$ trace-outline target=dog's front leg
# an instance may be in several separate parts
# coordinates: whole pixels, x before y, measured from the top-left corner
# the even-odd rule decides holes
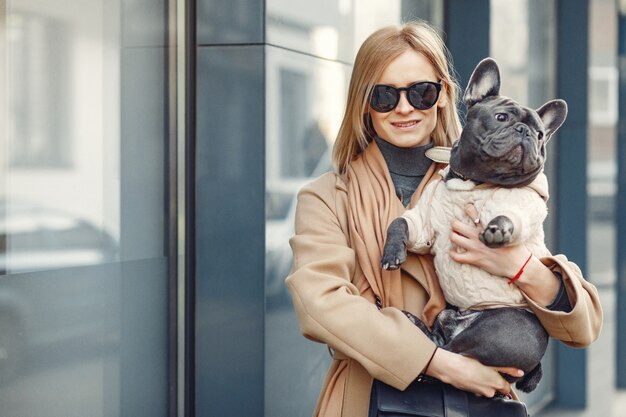
[[[387,230],[387,235],[381,260],[381,265],[383,269],[393,270],[398,268],[406,259],[407,254],[408,228],[407,220],[401,217],[399,217],[392,221]]]

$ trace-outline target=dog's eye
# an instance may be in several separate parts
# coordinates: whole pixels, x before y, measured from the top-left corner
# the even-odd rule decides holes
[[[499,122],[504,122],[508,121],[508,114],[504,113],[497,113],[495,116],[496,120],[501,121]]]
[[[538,140],[542,140],[544,136],[543,132],[539,131],[541,132],[538,132]]]

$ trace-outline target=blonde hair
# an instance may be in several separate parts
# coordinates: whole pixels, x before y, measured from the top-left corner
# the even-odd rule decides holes
[[[447,100],[445,106],[438,110],[436,126],[432,135],[435,146],[451,146],[452,142],[460,136],[461,127],[456,107],[459,99],[459,85],[452,73],[451,57],[443,41],[434,28],[424,21],[412,21],[399,26],[391,26],[380,29],[372,34],[363,42],[356,56],[349,87],[346,108],[333,150],[333,162],[339,174],[345,174],[349,163],[361,152],[365,149],[374,136],[373,128],[368,120],[368,99],[375,84],[389,64],[404,52],[410,49],[422,54],[431,64],[444,86],[442,93],[446,95]]]

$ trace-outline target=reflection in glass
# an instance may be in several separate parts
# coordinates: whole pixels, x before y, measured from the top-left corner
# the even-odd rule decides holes
[[[133,0],[72,0],[62,1],[16,0],[1,3],[0,18],[0,123],[2,127],[0,165],[0,411],[2,417],[31,416],[165,416],[167,411],[167,270],[164,197],[166,188],[167,98],[167,49],[135,42],[132,48],[123,48],[122,8]],[[155,13],[141,15],[148,33],[158,27],[166,31],[162,12],[170,2],[151,2]],[[133,8],[128,8],[124,19],[133,22]]]
[[[353,0],[322,0],[315,3],[301,1],[281,0],[270,0],[266,2],[267,14],[267,23],[266,36],[269,44],[314,55],[322,58],[351,63],[362,41],[377,28],[399,23],[403,20],[418,18],[428,20],[440,27],[441,11],[441,2],[430,0],[391,0],[383,2],[361,2]]]
[[[588,84],[587,177],[587,278],[598,288],[605,313],[605,323],[622,320],[618,315],[621,309],[615,305],[621,301],[620,294],[615,298],[615,290],[621,286],[618,273],[617,216],[624,214],[616,211],[618,170],[625,168],[618,166],[618,132],[623,121],[618,121],[618,108],[617,97],[622,80],[618,80],[618,69],[621,64],[617,55],[620,32],[616,17],[623,3],[603,0],[591,0],[589,4]],[[587,371],[588,375],[589,405],[595,415],[621,414],[623,408],[614,401],[610,401],[615,388],[617,355],[621,352],[614,340],[622,338],[617,326],[606,325],[602,337],[589,347]]]
[[[71,155],[68,110],[67,103],[71,95],[70,84],[70,75],[63,64],[68,61],[71,50],[69,41],[68,28],[60,19],[37,13],[16,13],[9,14],[7,21],[8,76],[10,80],[9,109],[13,116],[8,118],[8,136],[11,140],[9,162],[11,166],[52,167],[64,167],[71,163]],[[42,68],[57,68],[57,71],[41,71]],[[57,105],[64,102],[64,106]]]
[[[120,100],[115,90],[107,91],[106,98],[102,86],[115,76],[101,73],[104,60],[111,57],[106,50],[102,34],[94,33],[93,28],[102,27],[103,15],[92,12],[83,14],[67,1],[63,7],[44,7],[38,2],[24,0],[12,2],[7,10],[5,35],[7,79],[6,86],[6,147],[8,152],[0,195],[0,273],[14,273],[108,262],[117,259],[119,204],[104,189],[120,158],[113,158],[116,147],[111,136],[107,141],[104,135],[105,111],[117,111],[113,107],[105,109],[104,102],[113,103]],[[104,160],[105,151],[111,157]]]
[[[292,258],[289,239],[293,233],[296,191],[305,183],[331,169],[330,149],[340,122],[344,94],[347,87],[348,68],[342,64],[318,59],[269,46],[266,51],[267,102],[266,143],[266,268],[265,272],[266,312],[266,402],[266,415],[291,417],[310,415],[314,407],[321,380],[328,366],[329,356],[325,346],[309,342],[302,337],[284,283],[291,267]]]
[[[18,273],[67,267],[100,264],[117,260],[117,244],[111,236],[88,221],[73,216],[61,211],[32,204],[21,204],[9,201],[0,206],[0,267],[0,274]]]
[[[348,80],[347,68],[341,64],[316,59],[276,48],[269,48],[266,55],[267,101],[266,151],[267,155],[266,172],[266,240],[267,250],[266,273],[268,295],[279,294],[284,300],[286,293],[283,282],[289,271],[291,263],[291,251],[288,244],[288,240],[293,231],[293,218],[295,207],[295,193],[303,184],[331,169],[330,151],[341,120],[343,100]]]
[[[513,0],[515,1],[491,0],[491,18],[490,55],[498,62],[502,75],[502,84],[501,93],[514,98],[519,102],[525,105],[536,108],[548,100],[554,98],[555,85],[554,81],[555,61],[555,29],[555,1]]]
[[[616,55],[618,30],[615,18],[617,13],[615,2],[592,1],[590,9],[590,26],[588,107],[589,111],[587,183],[588,198],[588,266],[591,280],[598,286],[614,285],[616,279],[615,260],[616,255],[615,250],[616,241],[615,230],[615,202],[617,166],[616,157],[618,72]]]

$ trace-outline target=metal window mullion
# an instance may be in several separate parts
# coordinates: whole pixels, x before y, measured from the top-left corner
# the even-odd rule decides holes
[[[616,269],[617,273],[616,290],[616,384],[619,389],[626,389],[626,214],[626,89],[626,4],[619,2],[620,8],[618,36],[618,54],[619,84],[618,113],[619,111],[617,139],[617,155],[616,159],[618,172],[617,178],[616,211]]]

